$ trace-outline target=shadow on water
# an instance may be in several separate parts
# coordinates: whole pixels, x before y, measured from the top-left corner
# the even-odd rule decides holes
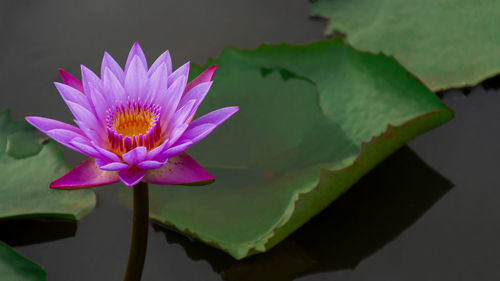
[[[448,92],[457,90],[461,92],[466,96],[470,95],[472,93],[473,89],[478,87],[478,85],[482,86],[485,90],[496,90],[500,89],[500,75],[495,75],[495,76],[488,78],[480,83],[480,84],[472,86],[460,88],[455,88],[443,90],[436,93],[441,99],[442,99],[444,95]]]
[[[21,246],[52,241],[64,238],[76,236],[75,235],[77,228],[77,223],[76,221],[61,219],[14,219],[8,220],[0,221],[0,241],[3,241],[11,246]]]
[[[344,195],[282,242],[268,252],[237,261],[225,253],[157,224],[153,225],[155,230],[164,232],[167,242],[180,244],[192,260],[207,260],[223,279],[230,281],[262,280],[289,281],[311,273],[355,268],[362,260],[373,254],[395,238],[411,225],[445,194],[453,187],[452,183],[428,166],[409,148],[403,147],[365,176]]]

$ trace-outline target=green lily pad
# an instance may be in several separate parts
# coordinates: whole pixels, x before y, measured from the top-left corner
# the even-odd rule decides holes
[[[41,281],[46,280],[46,273],[44,269],[40,266],[31,261],[20,254],[14,250],[4,243],[0,241],[0,272],[1,280],[6,281]]]
[[[397,59],[401,64],[415,75],[434,91],[450,88],[471,86],[500,73],[500,30],[496,27],[500,26],[500,2],[493,0],[482,1],[466,0],[409,0],[405,1],[375,0],[370,1],[364,0],[318,0],[311,4],[311,14],[330,19],[325,33],[330,34],[337,30],[345,34],[347,42],[357,49],[377,53],[382,52]]]
[[[50,182],[60,177],[69,170],[64,161],[62,151],[54,141],[45,141],[34,137],[34,128],[24,121],[16,122],[12,121],[9,113],[6,109],[0,113],[0,179],[2,179],[0,186],[0,219],[34,217],[44,217],[74,219],[78,219],[89,213],[95,206],[95,193],[91,190],[78,190],[72,191],[49,189]]]
[[[336,39],[328,42],[319,42],[303,46],[277,45],[265,45],[251,51],[229,48],[224,50],[218,59],[207,62],[219,66],[212,89],[200,108],[198,116],[222,106],[239,105],[241,110],[203,141],[187,151],[216,177],[215,183],[204,187],[154,186],[150,188],[150,218],[176,228],[225,251],[238,259],[269,249],[326,207],[373,167],[411,138],[452,118],[453,114],[437,97],[405,72],[394,59],[385,56],[361,53],[345,45],[342,41]],[[127,201],[131,195],[124,190],[121,199]]]

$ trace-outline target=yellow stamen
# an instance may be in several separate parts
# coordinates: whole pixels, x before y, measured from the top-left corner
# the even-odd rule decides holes
[[[113,128],[118,134],[122,134],[124,137],[128,136],[131,138],[140,134],[146,135],[146,134],[154,121],[154,114],[146,110],[140,109],[130,108],[125,111],[121,111],[116,114],[113,124]]]

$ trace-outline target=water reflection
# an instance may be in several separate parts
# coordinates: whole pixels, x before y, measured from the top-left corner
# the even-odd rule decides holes
[[[403,147],[368,174],[333,204],[270,251],[238,261],[220,251],[196,241],[191,240],[181,234],[159,225],[154,225],[154,230],[164,232],[168,244],[176,243],[182,245],[190,258],[194,260],[205,260],[227,281],[263,280],[289,281],[301,276],[322,271],[331,271],[343,269],[352,269],[364,259],[383,247],[411,225],[445,194],[453,187],[452,183],[428,166],[409,148]]]
[[[0,221],[0,241],[3,241],[11,246],[22,246],[45,242],[53,241],[64,238],[76,236],[75,235],[77,228],[77,222],[72,220],[58,219],[20,219],[4,220]]]

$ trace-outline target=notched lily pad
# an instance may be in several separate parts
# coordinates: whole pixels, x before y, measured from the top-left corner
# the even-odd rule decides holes
[[[499,52],[500,38],[500,30],[496,27],[500,26],[500,2],[493,0],[479,2],[472,0],[409,0],[405,1],[375,0],[371,1],[361,0],[318,0],[311,4],[311,14],[330,20],[325,33],[330,34],[337,30],[346,35],[346,40],[356,49],[377,53],[381,52],[394,57],[406,68],[418,77],[433,91],[474,85],[484,80],[500,73],[500,56]]]
[[[10,156],[14,158],[20,159],[32,156],[37,154],[41,151],[42,147],[41,140],[33,138],[33,132],[17,132],[7,136],[6,147],[6,153]]]
[[[49,183],[63,175],[69,169],[64,162],[62,151],[54,141],[43,142],[34,137],[34,129],[24,121],[15,122],[10,118],[9,111],[0,112],[0,202],[0,219],[32,217],[50,217],[72,219],[79,219],[95,208],[95,193],[91,190],[79,190],[71,191],[53,190],[49,188]]]
[[[42,281],[46,280],[46,273],[44,269],[40,266],[29,260],[4,243],[0,241],[0,272],[1,280],[6,281]]]
[[[150,218],[178,229],[225,251],[239,259],[271,248],[327,206],[378,163],[413,137],[452,118],[453,113],[432,93],[407,74],[395,60],[382,55],[374,55],[357,52],[338,39],[303,46],[277,45],[264,45],[256,50],[248,51],[229,48],[224,50],[218,59],[207,62],[219,66],[212,89],[200,108],[199,115],[221,106],[240,105],[240,111],[202,142],[191,148],[189,153],[216,177],[215,183],[202,187],[150,187]],[[124,190],[122,200],[127,202],[127,195]]]

